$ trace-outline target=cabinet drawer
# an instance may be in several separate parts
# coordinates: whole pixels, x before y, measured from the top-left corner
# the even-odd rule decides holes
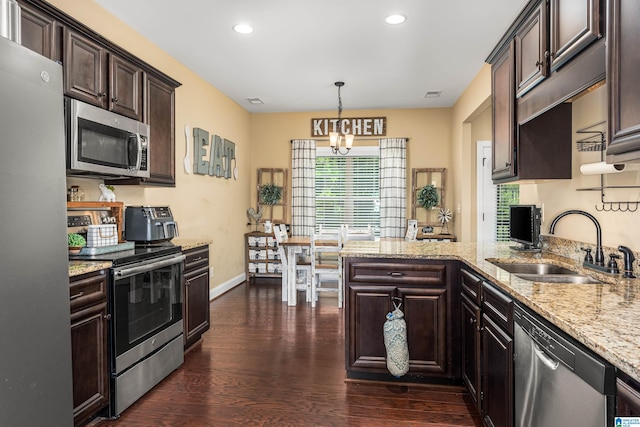
[[[513,300],[495,287],[495,286],[486,282],[482,282],[482,308],[484,313],[499,326],[513,335]]]
[[[106,270],[102,270],[97,273],[90,273],[72,278],[70,285],[70,307],[72,313],[89,305],[97,303],[106,299]]]
[[[196,269],[209,264],[209,250],[208,246],[204,246],[184,251],[186,257],[185,262],[185,271]]]
[[[403,262],[399,260],[378,261],[363,259],[356,259],[348,262],[346,266],[347,269],[346,274],[349,282],[354,283],[362,283],[377,284],[381,283],[397,285],[403,284],[408,285],[446,286],[446,266],[441,264],[437,265],[413,260],[407,262]]]
[[[465,269],[461,269],[461,288],[463,293],[472,301],[479,306],[481,303],[481,287],[482,279],[469,271]]]

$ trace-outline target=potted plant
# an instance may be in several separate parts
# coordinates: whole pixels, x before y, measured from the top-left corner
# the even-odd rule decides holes
[[[79,234],[75,233],[68,233],[68,247],[69,253],[78,253],[81,251],[82,247],[86,246],[86,241],[84,237]]]
[[[278,203],[282,197],[283,188],[278,186],[274,184],[266,184],[261,186],[259,190],[260,198],[264,204],[269,205],[274,205]]]
[[[426,209],[431,209],[437,205],[439,201],[439,197],[438,190],[431,184],[426,185],[419,190],[417,196],[417,200],[419,205]]]

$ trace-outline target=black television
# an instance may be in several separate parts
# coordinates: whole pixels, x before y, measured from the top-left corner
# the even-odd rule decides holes
[[[513,249],[522,250],[539,250],[540,244],[541,210],[534,205],[510,205],[509,234],[509,240],[522,244],[519,246],[512,246]]]

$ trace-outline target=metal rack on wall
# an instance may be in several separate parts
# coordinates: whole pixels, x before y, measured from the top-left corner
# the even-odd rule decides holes
[[[596,210],[602,212],[637,212],[640,201],[606,201],[606,189],[629,189],[640,188],[638,185],[622,185],[606,186],[604,174],[600,174],[600,186],[598,187],[577,189],[577,191],[599,191],[601,196],[601,205],[595,205]],[[579,152],[600,152],[600,162],[604,161],[606,148],[606,131],[596,130],[595,128],[607,123],[603,121],[576,131],[575,133],[589,135],[576,142],[576,147]]]

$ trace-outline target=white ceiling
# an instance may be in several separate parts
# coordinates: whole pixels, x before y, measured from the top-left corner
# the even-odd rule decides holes
[[[528,0],[94,0],[252,113],[337,110],[337,90],[333,82],[340,80],[345,82],[342,92],[344,110],[359,109],[451,107],[481,68],[487,56]],[[391,12],[407,15],[407,22],[392,27],[383,21]],[[255,30],[251,35],[236,34],[231,27],[238,23],[249,23]],[[265,104],[253,106],[247,102],[248,97],[259,97]],[[432,90],[443,92],[439,98],[425,98],[425,93]]]

